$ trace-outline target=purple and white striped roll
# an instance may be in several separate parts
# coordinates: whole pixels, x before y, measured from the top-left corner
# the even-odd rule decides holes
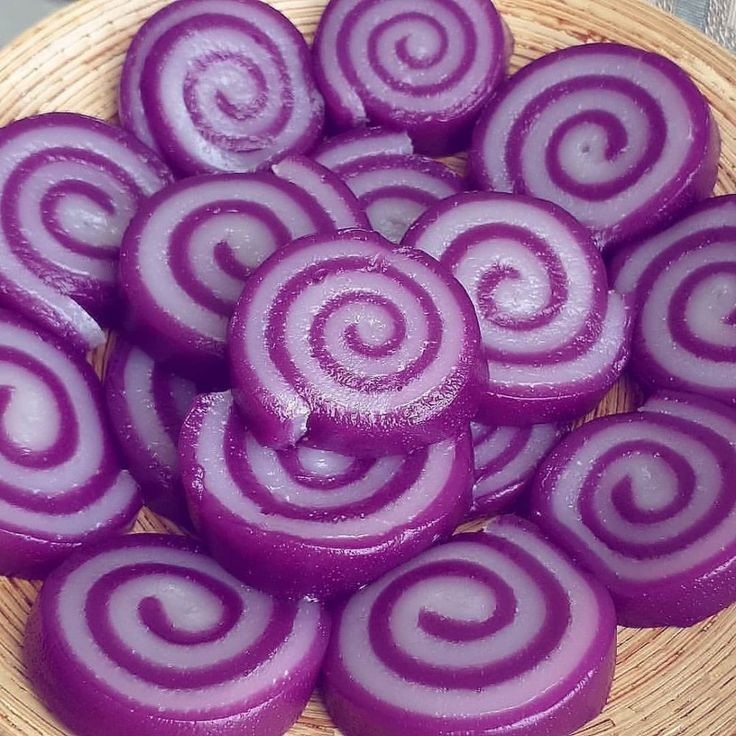
[[[472,422],[471,427],[474,448],[475,468],[475,482],[470,517],[495,515],[508,509],[517,501],[527,486],[542,459],[560,439],[563,434],[563,428],[556,424],[534,425],[526,427],[494,426]]]
[[[601,250],[640,235],[665,222],[685,206],[709,196],[715,183],[720,145],[718,130],[705,98],[681,67],[660,55],[623,45],[598,43],[571,47],[544,56],[519,71],[490,103],[476,127],[470,159],[471,172],[481,188],[532,195],[559,204],[590,229]]]
[[[108,427],[100,382],[90,366],[80,358],[67,353],[58,340],[41,332],[35,326],[8,312],[0,311],[0,499],[0,574],[27,577],[42,577],[74,549],[102,537],[126,530],[132,523],[140,507],[138,488],[129,474],[122,469],[113,437]]]
[[[449,542],[430,550],[357,593],[338,613],[323,670],[324,696],[329,713],[344,736],[453,736],[464,734],[491,736],[544,736],[571,733],[601,711],[607,699],[614,671],[616,634],[614,609],[605,588],[576,568],[527,521],[507,515],[490,524],[483,532],[457,535]]]
[[[121,253],[121,284],[129,306],[129,328],[152,355],[177,372],[216,384],[223,373],[227,326],[235,304],[249,275],[275,250],[299,236],[364,223],[358,216],[359,204],[335,174],[303,159],[290,159],[277,165],[278,176],[272,173],[208,175],[180,181],[157,194],[142,207],[127,231]]]
[[[631,294],[637,304],[638,316],[632,342],[632,368],[639,381],[648,387],[692,391],[736,405],[736,234],[736,195],[708,199],[666,230],[624,249],[613,263],[614,286],[619,292]]]
[[[315,601],[278,599],[248,586],[233,578],[191,541],[179,536],[136,534],[105,542],[73,556],[48,578],[33,609],[25,637],[25,658],[30,678],[38,693],[60,720],[78,736],[99,736],[101,722],[108,736],[214,736],[237,733],[258,736],[281,736],[301,714],[314,686],[327,642],[329,622],[326,614]]]
[[[505,76],[512,45],[510,33],[490,0],[426,0],[419,4],[405,0],[330,0],[318,27],[313,49],[317,82],[325,98],[329,119],[337,129],[350,129],[370,122],[408,131],[420,152],[432,155],[451,153],[466,147],[473,124],[485,102]]]
[[[180,377],[163,368],[143,351],[118,337],[107,366],[104,385],[109,416],[127,465],[140,486],[147,506],[156,512],[178,523],[188,525],[189,520],[180,480],[177,444],[182,423],[196,396],[196,386],[190,381]]]
[[[400,242],[409,227],[431,205],[464,189],[463,179],[442,163],[413,153],[413,146],[408,135],[379,128],[365,128],[348,132],[331,139],[321,146],[314,155],[315,159],[341,177],[356,196],[368,216],[372,228],[394,243]]]
[[[361,456],[394,455],[458,435],[475,413],[487,376],[479,353],[480,335],[472,304],[458,282],[436,261],[418,250],[398,249],[376,233],[354,230],[302,238],[274,254],[246,284],[230,325],[229,356],[235,398],[249,426],[262,444],[277,448],[289,447],[305,437],[319,447]]]
[[[366,460],[308,445],[277,451],[260,444],[240,417],[229,392],[200,396],[185,421],[180,440],[183,480],[196,526],[211,553],[230,571],[250,584],[281,594],[329,597],[352,592],[439,541],[449,537],[469,509],[473,476],[472,446],[468,432],[407,454]]]
[[[160,151],[175,170],[182,175],[224,172],[248,172],[263,169],[286,154],[306,152],[321,137],[325,106],[312,77],[309,50],[301,34],[284,15],[266,3],[255,0],[178,0],[152,16],[140,29],[128,50],[120,82],[119,109],[122,125],[154,149]]]
[[[532,495],[532,512],[546,531],[610,589],[622,626],[689,626],[736,602],[736,496],[733,485],[736,474],[736,411],[718,402],[690,394],[656,394],[637,412],[607,417],[588,423],[568,436],[545,460],[535,480]]]
[[[325,211],[331,222],[331,229],[370,229],[371,226],[362,205],[343,180],[321,164],[301,156],[291,156],[283,159],[271,167],[271,171],[278,177],[295,185],[311,195]]]
[[[464,286],[474,305],[481,327],[484,354],[491,380],[481,402],[479,420],[493,425],[526,425],[565,421],[577,418],[593,408],[617,379],[628,357],[629,320],[626,306],[618,293],[608,290],[605,266],[588,233],[575,219],[554,204],[518,195],[474,192],[457,195],[428,210],[408,232],[402,244],[423,250],[441,261]]]
[[[16,121],[0,130],[0,302],[61,337],[69,347],[83,353],[105,342],[105,336],[100,324],[109,325],[118,317],[117,282],[118,251],[125,228],[142,201],[172,180],[171,174],[155,155],[127,133],[94,118],[71,113],[52,113]]]

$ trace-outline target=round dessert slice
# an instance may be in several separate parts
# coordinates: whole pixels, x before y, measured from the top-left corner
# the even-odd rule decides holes
[[[93,118],[71,113],[49,113],[14,122],[0,130],[0,302],[62,338],[69,348],[84,353],[106,341],[102,327],[118,322],[120,314],[117,279],[119,246],[128,223],[143,201],[173,180],[171,174],[152,152],[126,132]]]
[[[392,242],[399,243],[407,230],[426,209],[436,202],[464,190],[463,179],[442,163],[413,153],[413,145],[408,135],[379,128],[356,129],[332,138],[320,147],[314,154],[315,159],[340,176],[355,195],[367,214],[372,228]]]
[[[506,510],[519,500],[543,458],[562,436],[565,430],[557,424],[534,425],[526,427],[495,426],[472,422],[471,428],[474,447],[475,477],[471,517],[490,516]]]
[[[607,417],[590,422],[569,435],[547,458],[537,474],[532,492],[532,512],[544,529],[608,587],[616,604],[620,624],[631,626],[689,626],[736,601],[736,495],[732,478],[736,477],[736,411],[721,403],[687,394],[657,394],[637,412]]]
[[[209,736],[235,733],[256,736],[282,736],[301,713],[314,687],[328,637],[328,618],[315,601],[280,599],[249,587],[232,577],[190,540],[171,535],[137,534],[106,541],[74,555],[48,578],[32,611],[25,637],[25,658],[30,678],[39,695],[66,726],[80,736],[98,736],[101,722],[109,736]]]
[[[292,446],[305,436],[317,446],[358,456],[395,455],[459,434],[474,414],[487,377],[479,352],[480,340],[478,325],[471,302],[459,284],[437,261],[417,249],[398,249],[376,233],[349,230],[303,238],[274,253],[246,283],[230,327],[229,355],[235,398],[252,432],[262,444],[277,448]]]
[[[619,253],[613,264],[614,286],[619,292],[632,295],[638,312],[632,340],[632,368],[638,380],[647,387],[688,391],[708,396],[736,405],[736,195],[712,198],[693,209],[682,219],[660,233],[631,245]]]
[[[541,57],[520,70],[489,104],[476,127],[469,165],[480,188],[527,194],[557,203],[589,228],[599,248],[608,249],[664,223],[684,207],[710,195],[715,184],[720,146],[719,133],[705,98],[681,67],[657,54],[620,44],[596,43],[566,48]]]
[[[446,544],[431,549],[357,593],[338,612],[323,672],[324,696],[328,711],[344,736],[457,736],[543,736],[569,734],[600,713],[607,699],[614,671],[616,634],[615,616],[610,597],[601,585],[576,568],[527,521],[507,515],[490,524],[485,531],[458,535]]]
[[[186,420],[180,438],[183,479],[196,527],[214,556],[235,575],[260,588],[282,593],[328,597],[352,592],[444,538],[449,537],[468,511],[473,479],[472,451],[469,432],[408,454],[371,459],[362,459],[308,445],[277,451],[260,444],[240,417],[229,392],[200,396]]]
[[[474,192],[456,195],[428,210],[408,232],[402,244],[423,250],[441,261],[464,286],[472,301],[481,327],[484,354],[491,380],[481,402],[479,420],[492,425],[527,425],[574,420],[594,407],[618,378],[627,359],[630,327],[627,309],[620,295],[608,289],[605,266],[587,231],[575,219],[554,204],[519,195]]]
[[[505,76],[512,45],[510,33],[490,0],[425,0],[420,4],[405,0],[331,0],[321,18],[313,49],[317,82],[325,98],[329,118],[338,129],[349,129],[371,122],[408,131],[420,152],[431,155],[451,153],[466,147],[472,127],[483,105]]]
[[[158,11],[139,29],[127,53],[120,83],[119,108],[122,124],[144,142],[161,153],[180,175],[225,172],[247,172],[263,169],[287,154],[307,152],[321,136],[325,106],[312,77],[309,50],[303,37],[286,17],[268,4],[257,0],[179,0]]]
[[[141,503],[137,485],[127,471],[123,471],[113,436],[107,422],[101,385],[91,366],[80,358],[66,352],[60,342],[16,315],[0,310],[0,531],[0,574],[34,578],[43,576],[76,548],[105,536],[124,531],[132,525]]]

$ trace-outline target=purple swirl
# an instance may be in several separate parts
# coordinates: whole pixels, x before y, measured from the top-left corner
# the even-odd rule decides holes
[[[632,348],[632,366],[637,379],[648,387],[689,391],[708,396],[736,405],[736,232],[736,196],[724,196],[705,201],[666,230],[623,249],[613,265],[615,287],[622,293],[631,294],[637,303],[638,319],[635,325]]]
[[[97,735],[101,716],[111,736],[130,734],[174,736],[217,734],[246,729],[267,736],[280,736],[298,718],[313,688],[326,644],[329,622],[318,604],[307,600],[281,600],[249,587],[229,575],[191,541],[178,537],[154,534],[138,534],[109,540],[76,555],[49,577],[34,608],[26,635],[26,660],[32,681],[54,713],[80,736]]]
[[[529,523],[517,517],[504,515],[481,532],[457,535],[449,542],[428,551],[354,595],[339,612],[324,668],[324,694],[329,713],[345,736],[397,736],[408,733],[571,733],[602,709],[611,686],[615,653],[615,617],[610,598],[603,587],[579,571]]]
[[[215,557],[237,576],[258,587],[284,594],[308,594],[326,597],[352,592],[438,541],[449,536],[468,510],[472,483],[472,450],[467,430],[457,438],[446,440],[409,454],[367,459],[333,452],[308,444],[279,451],[263,446],[242,422],[229,392],[200,396],[184,424],[180,440],[183,480],[198,530]]]
[[[590,423],[572,433],[548,456],[536,477],[531,506],[541,525],[609,588],[617,605],[621,624],[634,626],[689,626],[735,601],[736,549],[733,532],[736,521],[736,498],[731,487],[736,467],[736,413],[722,404],[688,394],[657,394],[636,413],[606,417]]]
[[[478,356],[479,338],[477,321],[468,298],[459,286],[435,260],[418,251],[396,249],[378,234],[355,230],[302,238],[271,257],[245,286],[230,327],[229,358],[236,400],[261,444],[281,448],[292,445],[305,436],[323,448],[370,456],[407,451],[459,434],[477,408],[477,398],[486,377]]]
[[[319,148],[314,155],[316,160],[336,173],[349,187],[368,216],[372,228],[394,243],[400,242],[407,230],[425,210],[438,201],[460,192],[464,188],[462,178],[442,163],[414,154],[411,141],[406,134],[399,134],[379,128],[369,128],[345,133],[329,140]]]
[[[223,374],[227,325],[243,285],[253,271],[276,250],[297,237],[363,223],[356,200],[331,172],[303,159],[291,158],[276,165],[279,175],[270,172],[202,176],[178,182],[154,196],[139,211],[126,233],[121,253],[121,284],[129,306],[129,327],[148,351],[175,371],[211,382]]]
[[[0,522],[0,574],[30,577],[41,577],[74,549],[100,537],[125,529],[131,525],[140,506],[137,486],[128,473],[122,469],[113,438],[107,426],[99,380],[86,362],[67,353],[56,339],[43,334],[28,322],[7,312],[0,312]]]
[[[0,129],[0,302],[64,339],[72,348],[82,353],[104,342],[105,337],[101,325],[110,325],[119,317],[117,286],[118,249],[125,229],[141,202],[171,181],[171,175],[160,161],[133,137],[101,121],[73,113],[53,113],[20,120]]]
[[[571,47],[549,54],[523,68],[492,101],[476,127],[470,163],[476,180],[482,188],[526,194],[557,203],[589,228],[599,248],[604,249],[652,229],[692,202],[708,197],[715,183],[720,146],[718,131],[705,98],[681,68],[659,55],[623,45],[605,43]]]
[[[247,172],[262,169],[287,154],[307,151],[318,139],[322,130],[324,106],[311,75],[308,46],[299,32],[281,12],[258,0],[180,0],[154,14],[140,29],[127,53],[120,86],[120,115],[124,126],[152,148],[160,151],[176,171],[184,175],[224,172]]]
[[[471,516],[491,516],[506,510],[516,502],[526,488],[540,462],[562,436],[563,430],[560,426],[553,424],[514,427],[492,426],[473,422],[471,426],[474,447],[475,465],[475,479]]]
[[[190,381],[180,377],[163,368],[144,352],[119,337],[107,365],[104,386],[111,423],[131,473],[140,485],[146,505],[156,512],[179,523],[188,524],[188,513],[180,484],[177,445],[181,425],[196,395],[196,386]]]
[[[629,317],[624,303],[617,293],[608,290],[604,263],[584,228],[556,205],[519,195],[488,193],[463,193],[445,200],[426,212],[407,233],[401,245],[423,250],[441,261],[459,280],[471,298],[480,324],[484,353],[491,381],[481,403],[480,420],[489,424],[524,425],[572,420],[594,407],[619,376],[628,354]]]
[[[370,122],[408,131],[420,151],[432,155],[452,153],[465,147],[472,126],[482,106],[504,77],[511,48],[510,35],[492,3],[487,0],[426,0],[420,4],[399,0],[330,0],[320,22],[314,44],[317,82],[324,96],[332,122],[340,129],[350,129]]]

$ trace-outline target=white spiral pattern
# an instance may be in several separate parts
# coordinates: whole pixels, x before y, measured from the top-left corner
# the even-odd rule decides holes
[[[462,284],[472,300],[481,328],[483,349],[490,377],[489,387],[482,400],[479,419],[490,424],[524,425],[572,420],[594,407],[618,377],[628,355],[629,322],[626,306],[617,292],[609,291],[604,264],[586,231],[569,215],[551,203],[519,195],[470,192],[444,200],[426,212],[408,232],[401,245],[419,248],[441,261]]]
[[[315,594],[322,597],[351,592],[437,541],[449,536],[468,510],[472,480],[472,451],[468,432],[411,453],[366,460],[304,444],[281,452],[262,445],[239,417],[230,392],[199,396],[183,427],[180,440],[184,486],[200,532],[214,556],[243,579],[259,587],[281,593]],[[294,566],[298,561],[300,575],[294,576]]]
[[[130,135],[99,120],[71,113],[53,113],[20,120],[0,130],[0,211],[3,215],[0,230],[0,301],[63,338],[73,348],[83,353],[103,343],[106,338],[99,323],[110,324],[120,311],[117,301],[117,254],[124,231],[141,202],[171,181],[171,174],[153,154]]]
[[[462,178],[442,163],[413,153],[413,147],[408,136],[379,128],[370,128],[347,132],[328,141],[315,152],[315,159],[335,172],[348,186],[364,209],[372,228],[394,243],[399,243],[410,226],[434,203],[462,191],[464,187]]]
[[[532,496],[532,509],[540,524],[609,587],[618,605],[621,622],[636,626],[689,625],[729,604],[734,598],[732,584],[735,555],[736,500],[732,491],[732,479],[736,470],[736,413],[724,405],[687,394],[657,394],[637,412],[599,419],[573,432],[548,456],[537,476]]]
[[[531,734],[570,733],[602,709],[610,686],[615,646],[615,621],[611,602],[604,589],[582,574],[530,524],[510,515],[488,526],[484,532],[456,536],[450,542],[426,552],[355,595],[339,614],[324,670],[327,709],[346,736],[397,736],[402,733],[501,733],[511,728]]]
[[[622,251],[613,266],[615,289],[633,296],[639,310],[632,348],[632,366],[638,379],[649,387],[691,391],[736,404],[736,240],[736,196],[726,196],[708,200],[669,228]]]
[[[314,683],[326,642],[327,621],[318,603],[310,601],[282,601],[247,586],[230,576],[192,542],[179,537],[146,534],[129,536],[107,542],[74,558],[52,575],[42,591],[29,626],[27,646],[31,678],[64,722],[84,736],[99,731],[98,713],[109,719],[107,728],[111,734],[207,734],[221,729],[260,727],[258,733],[276,736],[289,727],[306,703]],[[47,650],[53,640],[53,653]]]
[[[253,431],[265,445],[280,447],[292,445],[306,434],[321,447],[370,454],[393,454],[457,434],[477,408],[477,393],[485,378],[478,361],[478,327],[467,296],[436,262],[421,252],[396,250],[378,235],[355,230],[301,239],[269,259],[246,285],[231,323],[229,353],[236,398]]]
[[[502,20],[489,0],[426,0],[419,5],[403,0],[331,0],[320,22],[314,44],[317,80],[334,123],[341,129],[350,129],[370,121],[409,132],[421,151],[430,154],[448,153],[460,147],[482,105],[505,75],[510,45]]]
[[[717,130],[705,98],[682,69],[660,55],[611,42],[570,47],[547,55],[528,65],[493,99],[476,128],[470,166],[481,188],[527,194],[557,203],[590,229],[599,247],[606,248],[652,229],[692,202],[709,196],[715,182],[720,144]]]
[[[125,528],[131,524],[140,506],[137,486],[128,473],[122,469],[104,412],[100,383],[88,364],[67,354],[56,341],[43,335],[28,323],[8,313],[0,312],[0,479],[0,570],[2,574],[41,575],[80,544]]]
[[[120,86],[120,114],[123,125],[151,147],[161,151],[175,170],[184,175],[223,172],[247,172],[262,169],[287,154],[305,152],[319,139],[323,121],[323,102],[312,79],[308,47],[298,30],[277,10],[259,0],[179,0],[156,13],[140,28],[127,53]]]

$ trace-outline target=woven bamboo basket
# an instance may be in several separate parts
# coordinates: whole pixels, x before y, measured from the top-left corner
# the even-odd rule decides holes
[[[617,670],[610,702],[601,716],[578,732],[583,736],[736,736],[736,605],[691,629],[619,630]],[[116,120],[116,87],[123,56],[133,34],[144,20],[170,0],[78,0],[28,31],[0,52],[0,124],[36,113],[64,109]],[[496,0],[515,36],[514,70],[542,54],[569,45],[595,41],[619,41],[663,53],[682,65],[695,79],[712,104],[723,138],[723,152],[716,193],[736,192],[736,59],[698,32],[638,0]],[[19,656],[25,621],[38,587],[35,583],[0,578],[0,736],[60,736],[69,734],[36,699],[26,679]],[[269,0],[302,30],[310,40],[326,0]],[[288,736],[339,736],[316,695]],[[641,399],[635,387],[624,378],[590,417],[633,409]],[[176,530],[146,510],[138,521],[136,530]],[[109,344],[90,357],[99,372],[103,372]],[[462,158],[449,161],[455,168],[463,169]]]

